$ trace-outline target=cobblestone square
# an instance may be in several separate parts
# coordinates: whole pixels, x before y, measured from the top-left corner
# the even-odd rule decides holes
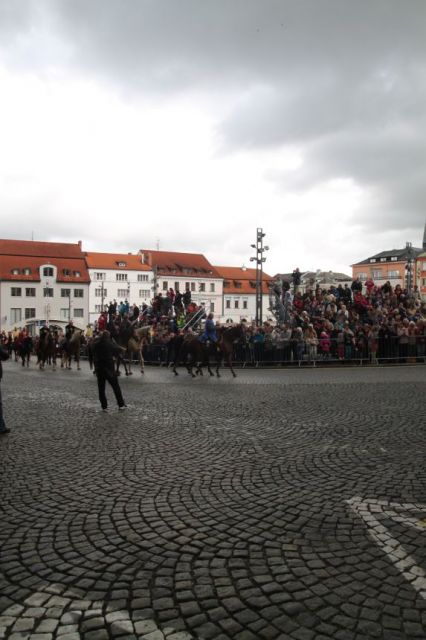
[[[40,371],[13,362],[5,363],[2,389],[6,422],[12,432],[0,438],[1,486],[0,638],[46,640],[100,640],[134,638],[146,640],[234,639],[241,640],[370,640],[426,639],[426,368],[422,367],[239,371],[235,381],[225,369],[222,379],[176,377],[163,368],[147,368],[144,378],[138,374],[119,380],[129,409],[119,413],[109,389],[110,412],[101,413],[95,378],[84,363],[82,371]]]

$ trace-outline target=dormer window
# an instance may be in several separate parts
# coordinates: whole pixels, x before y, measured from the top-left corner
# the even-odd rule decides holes
[[[376,259],[374,258],[372,258],[368,261],[371,263],[375,263],[376,261]]]
[[[64,267],[63,271],[63,275],[65,276],[69,276],[71,275],[71,271],[69,269],[65,269]]]
[[[391,259],[391,261],[398,261],[398,257],[396,256],[392,256]]]
[[[43,276],[48,277],[53,277],[54,273],[54,271],[53,267],[44,267],[43,270]]]
[[[19,275],[20,271],[18,268],[14,268],[14,270],[13,268],[11,272],[12,274],[13,275]]]
[[[117,263],[118,267],[126,267],[126,262],[121,261]]]
[[[386,262],[387,259],[385,257],[381,257],[383,258],[380,258],[381,263],[382,262]]]
[[[75,277],[81,277],[81,272],[79,271],[73,271],[74,278]]]
[[[29,268],[24,268],[23,270],[23,274],[26,275],[30,275],[31,273],[31,269]]]
[[[224,280],[223,285],[224,287],[228,287],[230,286],[230,282],[226,280]]]

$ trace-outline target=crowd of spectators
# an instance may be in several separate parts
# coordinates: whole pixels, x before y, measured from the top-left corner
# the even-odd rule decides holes
[[[319,286],[301,292],[297,272],[292,285],[276,280],[271,289],[271,312],[277,320],[264,322],[260,325],[247,320],[245,337],[235,344],[235,361],[247,365],[290,363],[295,364],[338,361],[343,363],[352,361],[369,362],[410,362],[426,360],[426,305],[421,300],[417,288],[408,291],[399,285],[393,287],[389,281],[379,287],[370,279],[363,282],[358,278],[348,285],[323,289]],[[143,349],[146,362],[168,365],[174,358],[174,338],[178,335],[200,329],[205,313],[191,299],[191,291],[182,293],[169,289],[165,295],[159,293],[148,307],[145,303],[140,307],[125,300],[121,302],[111,301],[94,324],[87,327],[85,337],[90,338],[106,328],[115,336],[124,325],[150,326],[150,340]],[[1,337],[1,342],[10,348],[19,335],[19,331]]]
[[[323,289],[318,286],[302,292],[295,282],[293,286],[280,282],[275,282],[272,288],[272,311],[278,320],[264,322],[260,325],[248,321],[245,337],[235,344],[235,360],[246,365],[289,363],[295,364],[334,361],[344,362],[355,361],[371,362],[426,361],[426,306],[421,300],[417,288],[408,291],[399,285],[393,287],[389,281],[379,287],[370,279],[364,282],[357,278],[351,285],[339,286]],[[174,359],[173,338],[184,331],[191,320],[201,310],[191,301],[190,292],[184,297],[170,289],[166,295],[158,294],[149,307],[145,305],[139,308],[135,305],[115,310],[111,305],[104,315],[105,328],[118,316],[126,315],[144,325],[151,325],[151,342],[145,349],[145,357],[148,362],[167,364]]]

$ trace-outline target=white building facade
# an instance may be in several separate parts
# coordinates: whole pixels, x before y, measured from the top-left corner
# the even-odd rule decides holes
[[[187,253],[145,250],[140,250],[139,254],[144,264],[153,270],[154,291],[165,296],[170,288],[183,294],[188,288],[191,293],[191,300],[198,306],[204,306],[207,312],[213,312],[219,319],[222,315],[223,299],[223,279],[213,266],[207,260],[204,255]]]
[[[108,309],[109,302],[129,302],[130,306],[134,304],[140,308],[143,304],[150,305],[154,294],[154,273],[150,267],[142,263],[140,255],[86,252],[86,261],[91,282],[89,293],[89,322],[94,323],[99,317],[101,312]]]
[[[244,319],[252,323],[256,318],[256,270],[243,267],[237,267],[215,266],[217,272],[222,276],[223,282],[222,322],[240,322]],[[271,281],[271,277],[267,274],[262,274],[262,320],[265,321],[275,319],[269,308],[270,304],[269,295],[269,285]]]
[[[79,328],[84,328],[87,322],[89,299],[89,276],[81,249],[81,244],[51,243],[24,241],[0,240],[0,328],[6,332],[26,327],[36,334],[40,326],[54,324],[64,327],[71,319]]]

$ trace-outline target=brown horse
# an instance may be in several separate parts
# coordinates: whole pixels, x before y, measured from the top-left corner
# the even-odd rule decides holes
[[[71,337],[62,344],[62,349],[61,368],[72,369],[71,364],[73,356],[77,364],[77,370],[80,370],[80,356],[81,346],[85,343],[85,338],[82,330],[78,329],[75,329]]]
[[[201,342],[198,336],[192,336],[184,340],[173,368],[173,372],[178,375],[176,368],[177,362],[183,361],[192,377],[196,377],[192,369],[196,366],[196,374],[202,375],[202,367],[206,366],[210,375],[214,375],[210,367],[210,357],[216,361],[216,376],[220,377],[219,369],[225,360],[235,378],[236,376],[232,361],[234,342],[242,338],[245,334],[246,327],[244,323],[229,327],[225,327],[219,330],[220,335],[217,343],[211,342],[208,344]]]
[[[131,368],[132,360],[136,359],[139,364],[141,374],[144,374],[144,368],[143,347],[148,341],[151,334],[151,329],[148,325],[143,327],[137,328],[130,327],[130,330],[118,334],[117,342],[123,350],[123,356],[117,359],[117,373],[119,373],[120,362],[123,362],[126,375],[132,375]],[[128,358],[124,358],[125,354]]]
[[[36,349],[37,358],[37,362],[40,370],[44,370],[46,363],[52,363],[54,372],[56,369],[56,337],[52,334],[50,330],[42,331],[39,337]]]

